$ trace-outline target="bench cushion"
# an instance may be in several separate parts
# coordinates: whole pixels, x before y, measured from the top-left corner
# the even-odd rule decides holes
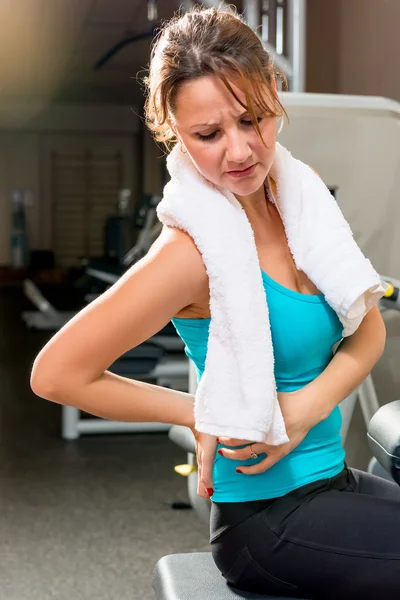
[[[400,483],[400,400],[397,400],[381,407],[371,419],[368,430],[368,441],[372,452],[382,466],[399,485]]]
[[[215,565],[210,551],[200,553],[177,554],[165,556],[159,560],[154,570],[153,585],[157,600],[239,600],[243,598],[250,600],[290,600],[281,596],[260,595],[235,589],[229,586]]]

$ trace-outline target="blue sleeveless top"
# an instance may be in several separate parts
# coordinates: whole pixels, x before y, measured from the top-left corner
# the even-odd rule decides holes
[[[274,356],[274,371],[278,391],[294,391],[310,383],[326,368],[333,356],[332,346],[341,340],[343,327],[335,312],[328,304],[323,295],[308,295],[293,291],[279,284],[262,271],[263,284],[268,298],[268,305]],[[258,459],[239,461],[226,458],[216,453],[213,470],[214,493],[211,499],[215,502],[240,502],[280,497],[297,488],[313,481],[334,476],[343,469],[345,453],[342,444],[340,432],[342,422],[340,408],[336,406],[329,417],[312,428],[299,446],[262,474],[244,475],[236,472],[236,468],[241,465],[251,466],[265,458],[265,454],[261,454]],[[191,319],[173,318],[172,322],[185,345],[185,353],[194,363],[199,381],[204,371],[209,331],[210,319]]]

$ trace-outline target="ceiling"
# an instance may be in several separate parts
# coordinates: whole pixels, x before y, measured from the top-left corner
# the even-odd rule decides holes
[[[131,103],[140,104],[143,98],[142,88],[136,79],[148,65],[150,38],[126,46],[112,57],[100,70],[94,70],[95,63],[115,44],[124,38],[149,29],[146,0],[0,0],[0,103],[27,102],[120,103]],[[158,19],[168,19],[183,4],[183,0],[157,0]],[[210,4],[216,3],[205,0]]]

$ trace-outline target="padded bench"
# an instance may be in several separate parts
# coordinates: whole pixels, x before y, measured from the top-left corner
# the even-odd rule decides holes
[[[154,570],[153,585],[157,600],[238,600],[242,599],[255,600],[291,600],[282,596],[260,595],[236,589],[228,585],[214,563],[211,552],[201,553],[177,554],[166,556],[159,560]],[[368,431],[368,440],[372,451],[379,462],[400,486],[400,400],[383,406],[377,412],[371,420]],[[170,432],[170,437],[189,452],[194,450],[193,441],[191,431],[186,428],[178,428],[173,431],[175,425]]]
[[[250,600],[293,600],[282,596],[261,595],[236,589],[228,585],[226,581],[218,570],[214,563],[211,552],[179,554],[165,556],[159,560],[154,570],[153,585],[157,600],[239,600],[243,599]]]

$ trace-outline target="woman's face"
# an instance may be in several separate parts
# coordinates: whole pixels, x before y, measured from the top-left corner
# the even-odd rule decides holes
[[[200,172],[207,180],[230,191],[239,197],[247,196],[254,193],[262,186],[274,160],[276,136],[276,117],[260,115],[259,124],[265,146],[252,123],[249,113],[240,105],[218,77],[209,75],[183,84],[177,95],[174,118],[171,123],[178,137]],[[245,94],[231,81],[231,86],[240,100],[245,104]]]

